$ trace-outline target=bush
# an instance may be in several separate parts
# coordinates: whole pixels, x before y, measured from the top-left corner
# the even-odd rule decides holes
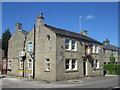
[[[104,65],[104,69],[107,73],[108,74],[115,74],[120,75],[120,65],[108,64],[109,65]]]

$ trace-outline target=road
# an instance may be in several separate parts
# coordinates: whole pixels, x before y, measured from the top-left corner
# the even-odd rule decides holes
[[[22,79],[16,78],[6,77],[0,78],[0,81],[2,81],[2,88],[114,88],[118,87],[118,76],[106,76],[104,77],[94,77],[90,78],[92,77],[78,79],[68,80],[61,81],[55,82],[45,83],[47,82],[39,81],[30,80],[23,78]]]

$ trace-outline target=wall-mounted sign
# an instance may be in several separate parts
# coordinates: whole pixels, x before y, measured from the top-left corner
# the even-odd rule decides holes
[[[85,48],[85,55],[90,56],[88,55],[92,55],[92,46],[90,45],[86,45]]]
[[[19,54],[19,57],[24,57],[26,55],[25,51],[21,51]]]

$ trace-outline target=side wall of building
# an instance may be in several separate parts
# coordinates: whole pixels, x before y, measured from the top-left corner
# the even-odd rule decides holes
[[[8,50],[8,63],[10,60],[11,64],[11,70],[13,70],[9,73],[8,71],[8,74],[10,74],[14,75],[19,76],[19,71],[18,73],[19,67],[19,52],[23,50],[24,40],[24,35],[18,31],[16,31],[13,35],[9,41]]]
[[[36,47],[35,52],[35,78],[38,79],[46,80],[51,81],[56,81],[56,37],[55,33],[54,33],[50,30],[44,26],[39,27],[41,28],[36,28],[36,42],[35,49]],[[50,62],[49,67],[50,65],[49,69],[51,70],[47,71],[45,70],[46,68],[46,60],[49,60]]]

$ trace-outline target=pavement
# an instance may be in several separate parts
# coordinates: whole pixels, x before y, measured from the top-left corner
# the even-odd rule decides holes
[[[53,82],[39,81],[41,80],[37,81],[31,79],[25,78],[21,78],[10,76],[4,75],[0,75],[0,80],[2,80],[2,87],[5,88],[119,88],[118,83],[118,76],[114,75],[109,75],[98,77],[90,77],[75,79],[69,80],[65,80],[61,81]]]

